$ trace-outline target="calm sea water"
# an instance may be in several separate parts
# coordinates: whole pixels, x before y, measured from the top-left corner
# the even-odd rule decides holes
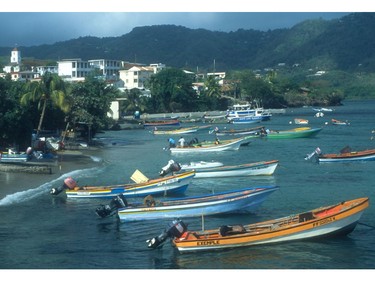
[[[318,146],[325,153],[335,153],[347,145],[356,150],[375,148],[375,140],[371,140],[372,132],[375,128],[375,101],[367,102],[345,102],[344,106],[334,107],[334,112],[327,112],[323,118],[315,118],[313,108],[288,109],[285,115],[276,116],[263,124],[271,129],[286,129],[297,126],[288,123],[295,118],[308,118],[312,127],[323,127],[322,131],[313,138],[286,140],[255,140],[238,151],[215,153],[196,156],[188,155],[173,157],[163,149],[167,144],[166,136],[155,136],[144,130],[106,132],[98,136],[105,144],[105,148],[95,153],[96,167],[80,170],[50,178],[42,184],[32,185],[23,192],[10,192],[0,200],[0,268],[5,269],[371,269],[375,268],[375,208],[373,203],[375,198],[375,162],[320,164],[303,159]],[[62,197],[52,197],[49,193],[50,188],[61,184],[65,177],[72,176],[82,185],[111,184],[129,182],[131,175],[137,168],[150,178],[155,177],[170,158],[183,163],[202,160],[216,160],[231,164],[277,159],[281,163],[273,176],[232,179],[194,179],[186,192],[187,196],[260,185],[278,185],[281,189],[271,195],[254,214],[209,217],[205,218],[205,229],[215,228],[223,224],[251,223],[285,216],[359,197],[370,197],[370,206],[365,212],[355,230],[346,237],[316,242],[293,242],[281,244],[257,246],[239,249],[195,254],[180,254],[167,242],[162,249],[149,250],[145,241],[161,232],[170,220],[124,223],[120,223],[115,217],[103,219],[96,216],[95,208],[109,201],[96,199],[89,200],[69,199]],[[324,125],[332,119],[350,120],[351,126]],[[192,229],[201,229],[201,218],[184,219]],[[196,136],[201,140],[214,138],[205,131],[195,135],[185,136],[188,140]],[[237,125],[237,127],[252,127],[248,125]]]

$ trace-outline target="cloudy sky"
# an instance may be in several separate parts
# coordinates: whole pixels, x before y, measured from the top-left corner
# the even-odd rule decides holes
[[[46,0],[17,0],[17,7],[6,6],[0,14],[0,21],[2,25],[0,32],[0,47],[27,46],[32,46],[44,44],[52,44],[56,42],[77,38],[81,36],[94,36],[99,37],[120,36],[130,32],[134,27],[165,24],[181,25],[190,28],[202,28],[215,31],[235,31],[240,28],[246,29],[265,30],[280,28],[288,28],[304,20],[309,19],[323,18],[328,20],[341,17],[353,11],[363,11],[361,7],[357,5],[355,9],[349,6],[329,6],[325,5],[325,10],[321,7],[317,9],[319,2],[327,3],[333,0],[315,0],[313,6],[302,7],[289,5],[293,0],[262,0],[263,6],[247,6],[243,4],[256,1],[252,0],[234,0],[221,2],[232,3],[229,7],[210,1],[216,5],[202,5],[203,0],[190,0],[186,2],[179,0],[139,0],[135,1],[117,0],[65,0],[51,7],[45,5]],[[270,9],[269,3],[273,4],[274,9]],[[200,7],[194,10],[190,7]]]

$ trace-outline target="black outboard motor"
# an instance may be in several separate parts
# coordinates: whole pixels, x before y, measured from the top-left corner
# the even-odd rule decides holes
[[[102,218],[114,215],[117,211],[119,208],[123,208],[128,206],[128,204],[123,194],[120,194],[111,200],[110,204],[104,205],[102,205],[96,209],[96,214]]]
[[[160,176],[164,176],[168,174],[169,173],[177,172],[181,170],[181,167],[179,163],[177,163],[173,160],[169,160],[167,165],[163,167],[159,174]]]
[[[179,219],[176,219],[169,224],[167,229],[162,232],[159,236],[155,236],[155,237],[145,241],[148,243],[148,248],[157,249],[155,248],[162,247],[161,243],[162,244],[168,238],[180,238],[187,230],[187,226],[184,222]]]
[[[50,194],[54,195],[58,195],[59,194],[66,189],[74,189],[77,185],[76,181],[73,178],[69,177],[65,179],[63,185],[59,187],[55,188],[53,188],[50,190]]]

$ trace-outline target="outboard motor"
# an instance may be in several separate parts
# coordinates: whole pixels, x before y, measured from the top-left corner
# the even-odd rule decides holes
[[[167,229],[162,232],[159,236],[155,236],[155,237],[145,241],[148,243],[148,248],[157,249],[155,248],[161,247],[161,244],[168,238],[180,238],[187,230],[187,226],[184,222],[179,219],[176,219],[169,224]]]
[[[160,176],[164,176],[168,174],[168,173],[180,171],[181,169],[181,167],[179,163],[177,163],[173,160],[169,160],[167,165],[163,167],[159,174]]]
[[[96,214],[102,218],[114,215],[117,211],[119,208],[123,208],[128,206],[128,204],[123,194],[120,194],[111,200],[110,204],[104,205],[102,205],[96,209]]]
[[[77,185],[76,181],[73,178],[69,177],[65,179],[63,185],[59,187],[55,188],[53,188],[50,190],[50,194],[55,195],[57,195],[66,189],[74,189]]]

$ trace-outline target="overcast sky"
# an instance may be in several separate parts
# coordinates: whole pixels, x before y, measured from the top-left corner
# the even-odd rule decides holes
[[[81,36],[91,36],[102,37],[119,36],[129,33],[134,27],[167,24],[179,25],[194,29],[201,28],[216,31],[235,31],[239,29],[271,30],[279,28],[289,28],[303,20],[321,18],[328,20],[344,16],[350,12],[358,10],[343,5],[330,7],[326,5],[324,11],[318,2],[331,3],[332,0],[314,0],[314,6],[303,9],[297,6],[297,11],[287,4],[280,5],[294,0],[262,0],[263,6],[258,7],[245,5],[256,0],[209,1],[213,5],[203,6],[198,4],[206,0],[190,0],[186,2],[179,0],[138,0],[134,1],[118,0],[65,0],[53,6],[44,4],[56,1],[34,0],[35,1],[17,0],[17,6],[6,6],[0,14],[1,29],[0,34],[0,46],[4,47],[23,46],[32,46],[44,44],[52,44],[56,42],[77,38]],[[232,4],[228,7],[219,5],[220,1]],[[272,10],[266,5],[271,1],[275,1]],[[169,3],[182,3],[175,7]],[[334,7],[341,7],[338,13]],[[187,7],[200,7],[197,10]],[[308,12],[312,9],[317,12]],[[43,4],[38,6],[39,1]]]

